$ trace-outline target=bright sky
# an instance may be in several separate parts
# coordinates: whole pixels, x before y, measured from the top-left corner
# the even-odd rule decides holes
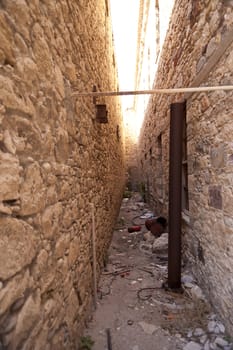
[[[119,88],[121,91],[134,90],[135,86],[136,55],[137,45],[139,6],[140,8],[140,0],[110,0],[112,22],[116,59],[118,70]],[[155,39],[156,35],[155,30],[155,3],[151,1],[147,19],[148,21],[143,24],[147,23],[146,34],[144,38],[143,64],[141,67],[141,78],[137,88],[142,90],[152,88],[156,69],[156,44]],[[165,37],[170,15],[174,0],[162,0],[159,2],[160,8],[160,32],[161,46]],[[136,128],[138,133],[139,132],[149,96],[147,95],[142,95],[137,97],[136,113],[133,119],[131,118],[132,122],[131,129]],[[123,110],[123,115],[127,118],[128,111],[125,115],[124,112],[130,109],[134,106],[134,96],[122,96],[121,98]]]
[[[119,86],[120,90],[134,90],[134,81],[136,62],[137,35],[137,31],[139,7],[139,0],[110,0],[112,21],[117,65],[118,67],[119,82]],[[134,99],[130,96],[122,98],[124,104],[127,103],[127,106]]]

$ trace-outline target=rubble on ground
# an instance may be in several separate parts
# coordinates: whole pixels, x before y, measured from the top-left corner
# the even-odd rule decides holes
[[[137,198],[124,199],[119,217],[121,226],[117,227],[110,247],[108,263],[103,272],[99,283],[98,294],[99,298],[97,310],[87,332],[94,337],[95,343],[93,350],[109,350],[102,344],[106,344],[104,328],[111,328],[114,350],[172,350],[176,349],[185,350],[233,350],[233,344],[226,332],[224,324],[220,321],[208,302],[201,288],[188,268],[184,266],[181,277],[182,287],[182,293],[176,293],[163,287],[167,277],[168,251],[168,234],[164,233],[159,238],[155,238],[151,233],[147,231],[143,223],[153,213],[147,208],[145,203],[141,202],[138,195]],[[128,233],[127,228],[132,225],[141,225],[141,231]]]

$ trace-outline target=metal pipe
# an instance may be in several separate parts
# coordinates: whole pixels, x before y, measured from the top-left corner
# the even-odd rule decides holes
[[[170,107],[170,143],[169,186],[169,228],[168,251],[168,287],[172,289],[179,289],[181,286],[181,226],[182,194],[182,148],[183,124],[185,119],[186,109],[186,102],[179,103],[173,103]]]
[[[122,91],[115,91],[93,92],[73,92],[72,95],[74,97],[86,97],[90,96],[94,97],[103,96],[113,96],[134,95],[156,94],[166,94],[187,93],[203,92],[220,91],[229,91],[233,90],[233,85],[228,85],[224,86],[209,86],[211,87],[206,86],[200,87],[178,88],[157,89],[147,90]]]
[[[111,333],[109,328],[106,329],[107,337],[107,342],[108,350],[112,350],[112,344],[111,337]]]
[[[93,203],[91,203],[91,207],[92,223],[92,245],[93,263],[93,284],[94,300],[94,304],[95,310],[97,307],[97,268],[96,249],[96,238],[95,219],[95,208]]]

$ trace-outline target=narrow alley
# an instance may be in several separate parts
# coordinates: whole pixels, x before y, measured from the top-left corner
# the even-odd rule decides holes
[[[0,0],[0,350],[233,350],[233,140],[233,0]],[[165,218],[168,224],[162,235],[156,238],[148,231],[153,227],[145,223],[154,215]]]
[[[90,349],[95,350],[172,350],[176,349],[189,350],[228,350],[233,349],[232,339],[226,333],[224,324],[218,319],[192,274],[190,266],[186,263],[182,263],[182,291],[178,292],[166,289],[168,256],[168,237],[166,232],[156,239],[145,227],[145,220],[153,215],[148,206],[143,200],[139,193],[134,192],[130,198],[124,198],[106,260],[106,264],[101,276],[98,286],[98,292],[97,307],[82,339],[80,350]],[[137,228],[141,227],[141,231],[128,232],[132,226]]]

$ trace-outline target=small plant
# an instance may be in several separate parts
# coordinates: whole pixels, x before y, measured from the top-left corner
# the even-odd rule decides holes
[[[104,268],[106,268],[109,260],[108,255],[107,253],[106,253],[103,258],[103,262]]]
[[[124,226],[125,225],[125,221],[124,217],[120,217],[118,220],[117,224],[120,226]]]
[[[123,198],[130,198],[132,194],[131,191],[128,190],[128,188],[126,188],[123,195]]]
[[[83,336],[82,338],[81,336],[79,350],[91,350],[93,345],[94,345],[94,341],[92,340],[90,336]]]
[[[146,188],[144,183],[142,181],[139,185],[139,191],[142,197],[144,202],[146,202]]]

